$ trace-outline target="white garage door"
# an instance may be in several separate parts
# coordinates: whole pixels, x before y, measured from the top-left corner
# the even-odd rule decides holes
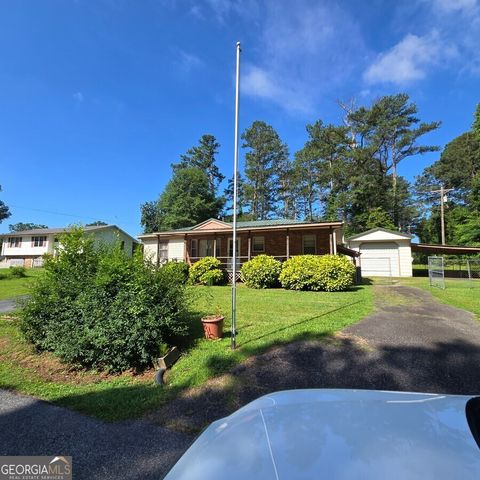
[[[395,277],[399,276],[399,249],[397,244],[393,242],[387,242],[383,243],[362,243],[360,246],[361,258],[360,256],[362,276],[366,276]]]

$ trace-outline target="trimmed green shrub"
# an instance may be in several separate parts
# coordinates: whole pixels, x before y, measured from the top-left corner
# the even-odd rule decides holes
[[[312,255],[301,255],[292,257],[283,263],[281,272],[279,278],[282,287],[291,290],[321,290],[318,274],[320,266],[319,264],[320,256]]]
[[[340,291],[345,290],[353,284],[355,269],[354,265],[345,257],[340,255],[324,255],[320,256],[310,255],[294,256],[288,260],[283,264],[281,273],[279,278],[282,286],[287,289],[297,290],[330,291]]]
[[[241,272],[241,279],[248,287],[255,288],[271,288],[279,285],[279,276],[282,269],[280,262],[274,259],[274,257],[266,255],[259,255],[242,265]]]
[[[224,274],[221,268],[221,261],[213,257],[204,257],[196,262],[190,267],[189,276],[189,280],[191,284],[214,285],[223,283],[224,279]]]
[[[10,266],[9,269],[10,275],[13,277],[18,278],[22,278],[26,277],[26,268],[22,266]]]
[[[320,267],[319,274],[319,280],[323,290],[330,292],[337,291],[344,291],[354,284],[355,267],[351,261],[347,257],[340,255],[322,255],[319,262]]]
[[[162,265],[161,268],[166,269],[171,272],[172,275],[176,277],[178,281],[184,284],[187,283],[189,276],[189,265],[185,262],[181,261],[177,262],[173,260]]]
[[[187,288],[178,280],[178,273],[170,268],[156,268],[144,260],[139,249],[131,259],[118,246],[95,248],[92,237],[83,235],[82,229],[75,229],[61,237],[61,246],[56,255],[45,258],[45,273],[34,282],[31,296],[22,309],[20,321],[23,334],[37,349],[51,351],[65,361],[76,366],[90,367],[115,372],[149,367],[163,344],[171,345],[187,333],[187,325],[183,322]]]

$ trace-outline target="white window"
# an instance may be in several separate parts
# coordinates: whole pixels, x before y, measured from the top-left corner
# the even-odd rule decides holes
[[[160,241],[159,246],[159,259],[162,260],[168,260],[168,241]]]
[[[45,236],[33,236],[32,239],[32,247],[42,247],[46,245],[47,237]]]
[[[199,255],[200,257],[213,256],[213,239],[203,239],[199,240]]]
[[[252,246],[253,252],[264,252],[265,250],[265,238],[262,236],[252,237]]]
[[[190,254],[192,258],[194,258],[198,257],[198,240],[196,239],[192,239],[191,241],[191,245]]]
[[[314,235],[304,235],[303,238],[303,254],[316,254],[316,236]]]
[[[8,240],[8,244],[9,248],[20,248],[22,243],[22,237],[9,237]]]

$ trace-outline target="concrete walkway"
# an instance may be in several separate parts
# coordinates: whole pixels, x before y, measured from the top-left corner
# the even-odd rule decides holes
[[[72,456],[73,470],[73,478],[77,480],[137,480],[141,479],[158,480],[162,478],[193,440],[191,436],[175,432],[141,421],[114,423],[105,423],[90,417],[31,398],[14,394],[0,389],[0,455],[65,455]]]

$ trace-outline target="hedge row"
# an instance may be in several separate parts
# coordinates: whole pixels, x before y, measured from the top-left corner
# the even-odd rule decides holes
[[[294,290],[331,291],[342,291],[348,289],[354,282],[355,267],[346,257],[338,255],[305,255],[292,257],[282,264],[272,257],[265,255],[261,255],[243,264],[241,271],[242,279],[247,286],[254,288],[267,288],[276,286],[280,284],[283,288]]]
[[[355,267],[345,256],[337,255],[308,255],[294,256],[282,264],[272,256],[264,255],[259,255],[244,264],[241,269],[241,279],[248,287],[260,289],[281,286],[286,289],[295,290],[328,291],[342,291],[347,289],[354,283]],[[190,284],[214,285],[224,283],[226,279],[219,260],[212,257],[205,257],[192,265],[189,269],[184,262],[166,264],[164,268],[170,269],[177,272],[184,282],[188,279]]]

